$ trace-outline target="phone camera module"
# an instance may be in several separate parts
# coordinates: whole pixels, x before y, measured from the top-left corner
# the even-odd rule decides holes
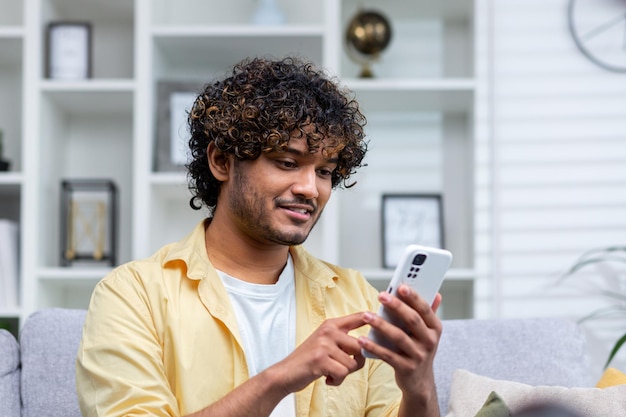
[[[414,256],[412,263],[414,265],[422,265],[425,261],[427,257],[427,255],[425,254],[421,254],[421,253]]]

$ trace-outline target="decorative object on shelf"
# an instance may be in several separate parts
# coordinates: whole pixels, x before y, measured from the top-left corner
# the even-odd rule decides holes
[[[10,161],[5,159],[4,158],[4,140],[3,131],[4,130],[0,129],[0,172],[7,171],[10,169]]]
[[[51,79],[78,80],[91,78],[92,74],[91,24],[84,22],[52,22],[48,24],[47,35],[47,43],[46,76]]]
[[[362,67],[360,77],[365,78],[371,78],[374,76],[371,68],[371,64],[379,59],[380,55],[388,46],[392,38],[392,28],[390,22],[382,13],[372,10],[361,10],[349,21],[345,36],[347,47],[348,56]]]
[[[581,318],[579,322],[626,316],[626,246],[617,245],[593,249],[584,253],[559,277],[558,284],[563,284],[565,280],[573,280],[580,274],[580,279],[586,276],[581,273],[583,269],[588,270],[595,267],[597,272],[592,276],[588,275],[586,277],[596,276],[597,280],[583,282],[582,290],[585,294],[598,293],[607,298],[611,305],[607,307],[596,309]],[[605,370],[626,342],[626,332],[616,340],[604,366]]]
[[[188,113],[192,106],[198,93],[202,90],[203,84],[199,82],[169,81],[159,81],[157,88],[158,100],[157,104],[156,133],[156,150],[155,171],[181,171],[188,161],[188,142],[190,138],[187,121]]]
[[[277,4],[277,0],[258,0],[258,5],[252,17],[252,23],[259,25],[280,25],[284,24],[286,20],[285,15],[281,7]]]
[[[79,261],[94,264],[116,265],[118,201],[118,194],[117,187],[113,181],[106,179],[73,179],[62,181],[61,212],[61,266],[69,266]]]
[[[607,70],[618,72],[626,72],[626,2],[611,0],[569,0],[567,12],[567,17],[570,33],[577,47],[583,55],[595,64]]]
[[[19,226],[17,222],[7,219],[0,219],[0,309],[5,308],[9,309],[18,307],[19,267]]]
[[[407,245],[412,244],[443,248],[443,220],[442,197],[438,194],[383,194],[382,199],[381,219],[382,223],[382,231],[383,267],[394,269]]]

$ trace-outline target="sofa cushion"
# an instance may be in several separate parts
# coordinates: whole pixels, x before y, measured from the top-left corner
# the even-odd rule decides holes
[[[595,386],[598,388],[604,388],[619,385],[626,384],[626,374],[615,368],[607,368],[603,373],[600,379]]]
[[[602,389],[593,387],[571,387],[540,385],[534,386],[511,381],[494,379],[472,373],[465,370],[457,370],[453,376],[448,417],[474,417],[481,407],[486,398],[494,391],[500,396],[513,415],[529,407],[536,406],[543,404],[562,407],[582,416],[591,417],[626,416],[626,384]]]
[[[46,415],[52,415],[68,417],[81,417],[75,387],[75,366],[76,356],[82,333],[82,328],[86,312],[82,310],[60,309],[48,309],[34,313],[26,320],[20,335],[20,342],[22,369],[21,373],[22,417],[40,417]]]
[[[452,376],[455,370],[463,369],[493,378],[509,380],[535,385],[592,386],[594,382],[591,377],[584,335],[575,321],[553,318],[532,319],[453,320],[443,321],[443,331],[434,366],[439,402],[442,415],[446,413]],[[480,401],[485,402],[486,396]]]
[[[19,379],[20,375],[19,362],[19,349],[18,344],[13,335],[4,329],[0,329],[0,397],[1,401],[0,412],[0,417],[16,417],[20,416],[20,388]]]
[[[502,398],[493,390],[489,395],[487,399],[480,410],[476,413],[474,417],[510,417],[510,411],[507,406],[504,402]]]

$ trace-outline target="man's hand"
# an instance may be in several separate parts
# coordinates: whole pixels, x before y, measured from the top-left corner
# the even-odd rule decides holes
[[[269,416],[278,403],[290,393],[299,391],[322,376],[326,376],[326,383],[330,385],[340,385],[349,374],[363,367],[365,360],[361,353],[361,348],[357,339],[348,335],[350,331],[366,324],[365,313],[358,313],[327,320],[286,358],[263,371],[240,385],[224,397],[206,408],[187,417],[224,416]]]
[[[357,339],[347,334],[352,330],[360,327],[366,324],[366,315],[362,313],[356,313],[347,316],[326,320],[293,352],[282,361],[271,367],[275,371],[281,372],[285,393],[296,392],[304,388],[311,383],[322,376],[326,377],[326,383],[330,385],[340,385],[347,376],[363,367],[365,360],[361,353],[361,347]]]
[[[442,324],[435,312],[442,301],[439,293],[431,306],[408,286],[403,285],[398,288],[398,297],[394,297],[386,292],[381,292],[378,299],[392,315],[400,319],[408,330],[408,333],[378,316],[371,313],[365,313],[364,317],[368,323],[396,346],[399,351],[395,352],[377,344],[365,337],[358,338],[361,346],[394,367],[397,385],[403,393],[403,398],[400,411],[401,416],[410,411],[415,415],[430,416],[439,416],[433,369],[434,358],[442,332]]]

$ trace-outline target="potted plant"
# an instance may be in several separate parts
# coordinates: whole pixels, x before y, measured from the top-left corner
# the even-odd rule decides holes
[[[9,161],[4,159],[4,155],[3,150],[4,152],[3,141],[3,132],[1,128],[0,131],[0,171],[8,171],[10,167],[10,163]]]
[[[600,319],[618,315],[626,315],[626,246],[621,246],[617,245],[594,249],[583,253],[567,271],[561,275],[560,281],[561,281],[579,274],[584,270],[594,266],[600,274],[602,282],[599,288],[600,294],[606,297],[610,302],[610,306],[594,310],[581,318],[579,322]],[[618,338],[611,350],[604,367],[606,369],[620,349],[626,344],[626,332]]]

